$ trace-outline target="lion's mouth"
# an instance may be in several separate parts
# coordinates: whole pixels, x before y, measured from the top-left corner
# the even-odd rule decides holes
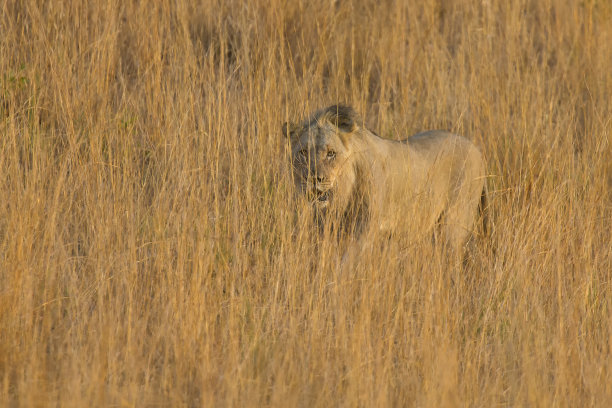
[[[307,200],[313,205],[320,209],[328,206],[332,200],[333,192],[331,186],[313,185],[307,186],[309,185],[302,185],[303,189],[302,191],[306,194]]]
[[[323,191],[315,190],[314,195],[313,204],[319,208],[321,208],[326,207],[329,203],[331,194],[330,190]]]

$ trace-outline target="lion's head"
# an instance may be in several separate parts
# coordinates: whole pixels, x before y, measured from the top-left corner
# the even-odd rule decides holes
[[[322,210],[331,207],[342,208],[346,205],[356,180],[356,173],[354,162],[356,156],[352,138],[359,128],[359,121],[358,116],[352,108],[340,105],[333,105],[317,112],[313,116],[299,124],[283,124],[283,134],[291,140],[291,160],[295,182],[301,192],[305,194],[313,203],[317,209]]]

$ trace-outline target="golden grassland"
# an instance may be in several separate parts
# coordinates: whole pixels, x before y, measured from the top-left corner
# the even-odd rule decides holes
[[[612,4],[606,0],[411,1],[268,0],[264,1],[205,0],[196,5],[181,0],[146,2],[110,0],[104,2],[7,0],[0,6],[0,406],[510,406],[607,406],[612,399]],[[368,126],[385,137],[399,139],[424,129],[443,128],[465,135],[479,146],[487,159],[492,232],[473,238],[463,263],[450,262],[432,243],[374,245],[371,251],[341,260],[341,243],[315,234],[305,205],[294,197],[281,124],[333,102],[349,103],[362,113]]]

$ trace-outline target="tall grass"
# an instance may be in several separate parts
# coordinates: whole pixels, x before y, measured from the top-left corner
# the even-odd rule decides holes
[[[205,0],[196,5],[182,0],[147,2],[109,0],[105,2],[6,0],[0,6],[0,405],[11,406],[547,406],[607,406],[612,399],[612,7],[608,0],[560,1],[550,0],[464,1]],[[350,103],[364,115],[368,126],[387,138],[403,138],[422,129],[445,128],[464,135],[480,146],[487,160],[492,232],[473,241],[464,264],[451,263],[432,245],[379,245],[342,263],[336,241],[318,239],[303,205],[294,198],[281,124],[336,101]]]

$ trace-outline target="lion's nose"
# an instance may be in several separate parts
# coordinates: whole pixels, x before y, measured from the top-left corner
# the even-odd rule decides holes
[[[317,176],[316,179],[317,183],[323,183],[325,181],[325,177]]]

